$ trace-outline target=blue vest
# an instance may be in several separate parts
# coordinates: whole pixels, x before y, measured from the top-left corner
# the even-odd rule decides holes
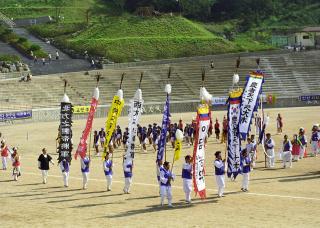
[[[303,135],[298,137],[300,138],[299,139],[301,143],[303,146],[307,144],[306,139],[307,138]]]
[[[291,142],[287,141],[284,146],[284,151],[290,151],[290,143]]]
[[[318,132],[314,132],[313,134],[312,132],[311,140],[314,141],[318,141],[319,139],[319,137]]]
[[[182,169],[182,178],[187,179],[192,179],[191,171],[191,167],[190,169]]]
[[[221,168],[217,168],[215,165],[215,175],[224,175],[225,173],[225,169],[224,164]]]
[[[105,168],[106,166],[109,170],[108,171],[104,170],[106,176],[109,175],[113,175],[113,171],[111,170],[112,166],[112,161],[111,160],[107,160],[106,162],[105,160]]]
[[[64,172],[69,172],[69,163],[66,161],[62,161],[63,169],[64,167]]]
[[[166,183],[161,182],[161,186],[171,186],[171,183],[168,178],[172,176],[171,172],[170,171],[169,169],[167,172],[167,170],[163,168],[161,171],[164,172],[164,176],[167,180],[168,179]]]
[[[272,141],[272,139],[269,139],[266,143],[266,148],[268,149],[272,149],[274,148],[273,144],[272,146],[268,146],[268,143],[269,145]]]
[[[248,157],[242,157],[242,172],[244,173],[248,173],[252,170],[251,169],[250,165],[247,166],[244,166],[244,162],[246,165],[249,164],[250,164],[251,160],[250,161],[250,157],[246,156]]]
[[[83,162],[85,166],[83,169],[81,166],[81,171],[84,172],[89,172],[89,166],[90,160],[88,158],[84,158],[86,159],[83,159]]]
[[[124,171],[124,174],[125,178],[131,178],[132,176],[132,172],[130,171]],[[131,164],[127,164],[126,167],[126,168],[130,169],[128,168],[132,168],[132,165]]]

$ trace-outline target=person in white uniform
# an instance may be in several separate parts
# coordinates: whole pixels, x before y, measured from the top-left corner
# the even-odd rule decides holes
[[[173,181],[175,177],[171,170],[170,169],[170,163],[166,161],[166,162],[163,163],[163,167],[161,167],[160,174],[160,188],[161,202],[161,206],[163,206],[165,197],[167,198],[169,207],[172,207],[172,196],[171,181]]]
[[[222,160],[221,153],[221,151],[217,151],[215,154],[216,160],[215,158],[214,165],[216,179],[216,183],[218,188],[218,197],[223,197],[225,185],[225,160]]]
[[[274,150],[275,144],[274,140],[271,138],[271,134],[269,133],[266,134],[266,139],[264,143],[265,150],[268,156],[267,157],[267,167],[269,168],[273,168],[275,165],[275,154]]]
[[[110,160],[109,152],[107,152],[104,163],[103,164],[104,172],[106,177],[107,183],[107,191],[111,191],[112,182],[113,168],[113,163],[111,159]]]
[[[185,193],[185,199],[187,203],[191,203],[191,199],[192,183],[192,158],[190,155],[186,155],[188,156],[185,156],[185,163],[183,164],[182,173],[183,185],[183,189]]]
[[[289,162],[289,167],[292,168],[292,144],[290,140],[288,140],[288,136],[286,134],[284,137],[282,152],[283,168],[286,168],[287,166],[287,162]]]

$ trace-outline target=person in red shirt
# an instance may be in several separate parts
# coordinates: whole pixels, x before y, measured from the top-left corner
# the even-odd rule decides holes
[[[6,170],[7,168],[7,159],[9,154],[8,147],[5,143],[5,142],[4,138],[1,142],[1,154],[2,162],[3,170]]]
[[[214,126],[216,138],[217,142],[220,138],[220,125],[218,120],[217,118]]]
[[[225,116],[224,115],[223,122],[223,129],[221,143],[225,143],[227,139],[228,124],[228,122]]]
[[[13,151],[14,151],[12,155],[12,157],[13,165],[12,163],[13,169],[13,176],[15,181],[17,181],[19,176],[21,176],[20,167],[21,163],[20,162],[20,156],[18,152],[17,153],[17,148],[15,147],[14,146]]]

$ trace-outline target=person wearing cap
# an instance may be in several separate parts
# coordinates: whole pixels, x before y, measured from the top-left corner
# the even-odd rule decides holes
[[[69,185],[69,176],[70,168],[70,164],[68,160],[69,159],[64,158],[60,158],[59,164],[62,174],[64,183],[64,187],[68,187]]]
[[[111,159],[110,160],[110,156],[109,152],[107,152],[105,158],[104,162],[103,163],[104,172],[106,177],[107,183],[107,191],[111,191],[112,182],[113,168],[113,163]]]
[[[43,184],[46,184],[47,182],[48,173],[50,166],[49,168],[49,164],[50,162],[53,166],[54,164],[53,160],[52,162],[52,157],[48,154],[47,153],[47,149],[45,148],[42,149],[42,154],[39,155],[38,160],[38,167],[41,171],[43,182]]]
[[[218,151],[214,153],[216,158],[214,162],[214,166],[216,179],[216,183],[218,188],[218,197],[223,197],[225,185],[225,160],[226,159],[222,160],[221,151]]]
[[[187,203],[191,203],[192,182],[192,158],[190,155],[186,155],[188,156],[185,156],[185,163],[183,164],[182,173],[183,185],[183,189],[185,193],[186,199],[185,199]]]
[[[12,162],[13,170],[13,176],[15,181],[17,181],[19,176],[21,176],[21,171],[20,167],[21,165],[20,160],[20,156],[18,152],[17,153],[17,149],[15,146],[13,149],[12,159],[13,163]]]
[[[299,153],[299,159],[302,159],[304,157],[307,145],[307,137],[306,137],[304,128],[301,127],[299,130],[299,134],[298,138],[301,143],[301,145]]]
[[[282,152],[283,168],[287,168],[286,163],[289,162],[289,167],[292,168],[292,144],[290,140],[288,140],[288,136],[286,135],[284,135],[284,138]]]
[[[251,162],[250,157],[246,149],[243,149],[241,153],[241,161],[242,173],[243,177],[241,190],[244,192],[247,192],[248,190],[249,182],[250,178],[251,166]]]
[[[318,152],[319,154],[320,147],[319,149],[320,136],[319,129],[319,125],[315,124],[312,129],[312,133],[310,143],[311,144],[312,156],[317,156]]]
[[[132,159],[127,158],[126,154],[123,158],[123,167],[125,180],[125,184],[123,190],[123,191],[125,194],[129,194],[130,193],[130,189],[132,181],[132,175],[133,163]]]
[[[7,169],[7,159],[9,155],[9,150],[7,145],[6,144],[4,139],[2,139],[1,142],[1,151],[2,165],[2,169],[5,170]]]
[[[167,197],[169,207],[172,207],[172,196],[171,181],[173,181],[175,177],[175,176],[170,169],[170,163],[166,161],[163,164],[163,168],[161,168],[160,173],[160,190],[161,202],[161,206],[163,206],[165,197]]]
[[[89,178],[89,174],[90,158],[87,156],[83,157],[85,158],[80,158],[81,170],[82,175],[83,179],[83,190],[86,190],[87,188],[87,186]]]
[[[266,134],[266,139],[264,143],[265,150],[267,154],[267,167],[270,168],[274,168],[275,164],[275,154],[274,150],[275,144],[274,140],[271,138],[271,134],[269,133]]]

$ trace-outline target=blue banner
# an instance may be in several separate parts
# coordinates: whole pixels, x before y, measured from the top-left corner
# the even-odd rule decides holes
[[[302,101],[319,101],[320,99],[320,94],[316,95],[311,95],[299,96],[299,100]]]
[[[221,106],[226,105],[228,98],[227,96],[223,96],[221,97],[213,97],[212,101],[212,105],[215,106]]]
[[[166,103],[164,107],[163,117],[161,134],[160,135],[160,139],[158,143],[158,150],[157,157],[157,161],[162,161],[163,159],[165,149],[166,141],[166,136],[167,134],[170,114],[169,95],[170,94],[167,94]]]
[[[32,118],[32,111],[30,110],[26,111],[10,112],[0,113],[0,121],[12,120],[16,120],[23,119]]]

